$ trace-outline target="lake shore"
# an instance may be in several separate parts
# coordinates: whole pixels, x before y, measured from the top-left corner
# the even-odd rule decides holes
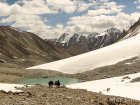
[[[107,66],[98,68],[96,69],[81,73],[75,74],[65,74],[60,72],[49,70],[40,70],[42,69],[30,70],[28,68],[28,70],[19,66],[8,65],[8,63],[6,66],[0,67],[0,82],[12,83],[19,83],[18,79],[25,78],[36,78],[53,77],[63,77],[76,78],[83,81],[88,81],[102,79],[114,77],[130,74],[134,74],[135,73],[140,72],[140,67],[139,63],[128,65],[124,63],[131,61],[131,59],[123,62],[118,63],[114,65]]]

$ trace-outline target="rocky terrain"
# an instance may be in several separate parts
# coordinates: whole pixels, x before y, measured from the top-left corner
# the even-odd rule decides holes
[[[1,105],[140,105],[140,102],[138,101],[125,98],[109,96],[106,96],[99,93],[99,94],[91,92],[89,92],[85,90],[80,90],[74,89],[76,90],[64,88],[49,88],[46,86],[41,85],[37,85],[33,87],[31,87],[23,88],[23,92],[19,93],[11,93],[13,92],[6,93],[2,91],[0,93],[0,99]]]
[[[123,38],[120,40],[124,40],[134,36],[137,35],[138,31],[139,33],[140,25],[140,17],[139,20],[133,25],[132,25],[128,31],[124,31],[122,35]]]
[[[114,28],[110,28],[112,29],[109,29],[101,33],[84,34],[69,34],[65,33],[58,38],[57,41],[55,38],[54,40],[52,39],[46,41],[49,42],[53,44],[55,46],[59,48],[63,49],[67,52],[68,52],[73,55],[76,55],[87,52],[101,48],[114,43],[119,39],[120,39],[122,32],[119,30]]]
[[[45,62],[49,62],[52,61],[57,60],[71,56],[71,55],[63,51],[62,49],[56,48],[42,39],[36,35],[32,33],[28,32],[22,31],[18,29],[13,28],[9,26],[0,26],[0,63],[12,63],[26,67],[33,65],[40,64]]]
[[[132,62],[136,60],[138,58],[134,58],[130,59],[120,62],[116,64],[102,67],[96,68],[96,69],[81,73],[78,73],[70,76],[81,79],[85,81],[95,80],[108,78],[120,76],[124,75],[137,73],[140,72],[140,60],[138,60],[134,63],[130,64],[127,62]]]

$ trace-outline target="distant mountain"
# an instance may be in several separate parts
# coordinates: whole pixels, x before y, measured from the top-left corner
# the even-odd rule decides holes
[[[117,63],[121,62],[125,60],[137,58],[139,59],[140,51],[140,23],[138,19],[138,23],[137,21],[128,31],[125,32],[127,33],[123,39],[125,40],[122,40],[109,46],[104,47],[97,50],[86,53],[72,57],[65,59],[49,63],[32,67],[28,68],[31,69],[46,69],[53,70],[65,73],[73,74],[85,72],[93,70],[96,68],[102,67],[104,66],[113,65]],[[102,35],[98,35],[95,37],[104,36],[104,35],[100,34]],[[136,61],[131,63],[134,63],[140,60],[134,60]],[[107,31],[106,31],[107,33],[109,32]],[[131,64],[130,62],[129,64]]]
[[[56,46],[62,49],[63,49],[73,55],[76,55],[90,51],[100,48],[101,48],[114,43],[115,42],[119,39],[122,33],[120,30],[113,28],[107,30],[106,31],[99,34],[100,33],[84,34],[69,34],[65,33],[60,36],[57,40],[52,41],[52,39],[49,41],[52,43]]]
[[[63,49],[56,48],[42,39],[36,35],[32,33],[28,32],[25,32],[15,28],[8,26],[0,26],[0,62],[3,63],[5,62],[16,63],[14,64],[23,62],[22,63],[21,65],[29,66],[42,63],[44,62],[48,62],[61,59],[64,58],[69,57],[70,55],[62,50]]]
[[[53,42],[57,41],[57,38],[52,38],[54,39],[43,39],[46,41],[50,43],[55,43]]]

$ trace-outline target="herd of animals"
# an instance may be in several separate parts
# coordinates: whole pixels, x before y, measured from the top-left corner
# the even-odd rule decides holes
[[[48,85],[50,88],[54,86],[59,88],[60,86],[61,85],[59,80],[58,80],[54,82],[52,80],[48,82]]]

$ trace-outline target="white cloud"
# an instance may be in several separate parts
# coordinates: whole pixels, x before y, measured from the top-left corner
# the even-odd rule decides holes
[[[140,0],[137,0],[133,2],[138,5],[137,8],[138,9],[140,9]]]
[[[54,31],[54,27],[47,25],[47,19],[46,17],[44,21],[40,15],[40,14],[49,13],[49,14],[53,13],[57,13],[56,11],[49,9],[49,7],[45,4],[44,0],[39,0],[29,1],[26,0],[18,2],[17,3],[12,5],[8,5],[7,3],[0,2],[0,16],[8,16],[5,18],[0,19],[0,23],[4,24],[7,23],[12,23],[11,26],[18,28],[24,29],[28,31],[33,32],[37,34],[42,37],[46,37],[46,35],[50,35],[50,37],[54,35],[55,34],[57,30],[56,31],[57,27]],[[58,27],[58,33],[60,29]],[[21,4],[22,2],[22,6]]]
[[[88,13],[87,14],[91,16],[101,15],[106,14],[111,14],[116,13],[116,11],[109,9],[98,9],[96,10],[88,10]]]
[[[101,3],[110,2],[112,0],[89,0],[90,2],[97,3]]]
[[[0,2],[6,3],[5,2],[7,1],[5,0],[0,0]]]
[[[46,5],[44,0],[36,0],[32,1],[23,1],[23,4],[22,9],[26,11],[27,13],[32,14],[37,14],[50,13],[54,13],[57,11],[53,11],[47,6],[49,5]]]
[[[47,0],[47,3],[52,9],[65,12],[68,13],[78,12],[87,10],[91,5],[87,3],[86,3],[82,0],[72,0],[74,1],[70,0]]]
[[[140,3],[140,0],[135,0],[134,3]]]
[[[130,26],[136,22],[139,17],[139,13],[133,13],[129,15],[130,14],[120,13],[114,16],[108,16],[104,15],[96,16],[90,16],[86,15],[84,16],[72,17],[68,23],[69,26],[66,28],[67,32],[71,32],[70,31],[74,33],[77,32],[101,32],[107,29],[108,28],[114,28],[112,27],[116,28],[120,29],[120,30],[129,28]]]
[[[126,6],[121,5],[117,5],[117,3],[115,2],[106,2],[109,0],[104,1],[104,2],[100,0],[99,2],[98,0],[98,4],[96,1],[95,5],[95,9],[91,10],[88,10],[88,15],[96,16],[97,15],[113,14],[118,13],[120,13],[124,10],[122,9]]]
[[[88,4],[82,2],[78,4],[78,8],[77,11],[83,11],[88,10],[88,8],[92,6],[90,3]]]
[[[58,37],[63,33],[63,26],[59,24],[60,25],[56,25],[56,27],[54,27],[47,25],[47,19],[45,19],[45,23],[40,16],[32,14],[13,14],[15,15],[10,15],[9,17],[1,19],[0,22],[1,23],[14,23],[10,26],[26,30],[27,31],[32,32],[38,35],[43,38],[47,38]]]
[[[19,5],[21,2],[19,3],[18,1],[17,3],[12,5],[8,5],[7,3],[0,2],[0,16],[7,16],[15,14],[22,14],[20,13],[27,14],[39,14],[52,13],[56,13],[57,11],[52,10],[47,6],[43,0],[39,0],[29,1],[23,0],[25,1],[22,1],[22,5]]]
[[[57,10],[65,11],[67,13],[74,13],[72,12],[76,11],[76,5],[74,4],[75,3],[70,0],[47,0],[47,4],[54,9]]]
[[[108,28],[117,28],[121,30],[126,29],[128,29],[131,25],[135,23],[139,17],[139,15],[140,13],[125,14],[123,11],[123,10],[125,6],[123,5],[119,5],[115,2],[111,2],[110,0],[100,0],[98,1],[93,1],[94,6],[95,5],[94,9],[90,10],[88,10],[87,14],[86,14],[82,16],[78,16],[70,18],[69,22],[67,24],[66,31],[69,32],[75,33],[76,32],[83,32],[90,33],[95,31],[96,32],[101,32],[107,29]]]

